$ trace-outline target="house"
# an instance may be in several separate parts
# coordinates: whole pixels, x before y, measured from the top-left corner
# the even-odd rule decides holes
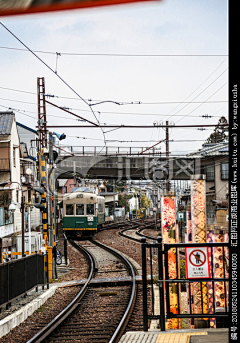
[[[201,159],[201,174],[206,174],[206,192],[207,204],[212,200],[219,200],[223,201],[227,200],[228,189],[229,171],[229,142],[222,142],[220,143],[212,143],[204,144],[202,148],[196,152],[188,155],[192,157]]]
[[[13,215],[8,209],[11,202],[20,203],[21,195],[20,163],[21,151],[19,138],[14,112],[0,112],[0,195],[1,199],[0,204],[0,251],[2,257],[2,251],[10,249],[14,244],[12,237],[21,231],[21,214],[18,205]],[[15,181],[8,189],[1,184]]]
[[[38,195],[33,191],[33,187],[39,186],[37,171],[37,145],[38,133],[31,128],[21,123],[17,122],[17,128],[19,137],[22,156],[20,158],[20,165],[21,181],[24,194],[25,198],[25,206],[27,212],[27,207],[31,207],[30,215],[31,231],[40,230],[41,216],[39,209],[35,208],[32,204],[35,202],[39,202]],[[26,216],[25,225],[25,229],[28,230],[28,222],[29,216]]]
[[[0,257],[4,251],[16,251],[17,247],[17,241],[16,237],[22,232],[22,216],[20,210],[21,197],[23,192],[25,207],[25,223],[24,230],[28,229],[28,218],[30,218],[31,230],[40,229],[40,211],[32,207],[32,202],[33,194],[32,187],[37,186],[36,151],[31,153],[30,141],[26,137],[28,136],[36,142],[37,132],[15,121],[15,113],[10,112],[0,112]],[[12,202],[16,208],[13,214],[9,210],[9,206]],[[27,207],[31,208],[30,215],[27,216]],[[22,140],[26,138],[26,143]]]
[[[225,216],[223,217],[227,218],[228,214],[228,204],[229,182],[229,142],[222,142],[218,143],[210,143],[204,144],[202,148],[196,152],[188,155],[190,157],[196,158],[201,160],[201,174],[206,174],[206,194],[207,216],[207,224],[217,224],[221,225],[218,219],[220,217],[218,211],[224,209]],[[221,223],[224,223],[224,227],[228,224],[226,220],[221,219]]]

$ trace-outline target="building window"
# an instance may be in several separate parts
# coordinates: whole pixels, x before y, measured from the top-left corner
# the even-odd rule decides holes
[[[215,177],[214,169],[214,165],[212,166],[206,166],[206,181],[214,181]]]
[[[28,189],[28,202],[31,202],[32,199],[30,198],[32,198],[31,189]]]
[[[16,148],[13,148],[13,166],[16,167]]]
[[[227,163],[221,163],[221,179],[224,180],[228,180],[229,178],[229,164]]]

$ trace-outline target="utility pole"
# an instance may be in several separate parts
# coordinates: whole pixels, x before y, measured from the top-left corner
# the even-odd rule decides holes
[[[168,192],[170,189],[170,183],[169,176],[170,172],[169,171],[170,167],[169,162],[169,126],[168,128],[169,123],[170,122],[166,121],[166,150],[167,166],[167,175],[166,188]]]
[[[38,130],[39,140],[38,149],[39,167],[41,184],[44,188],[44,192],[42,195],[42,201],[44,205],[42,216],[43,234],[45,249],[47,249],[48,229],[48,217],[47,194],[47,176],[46,159],[45,154],[47,147],[47,132],[46,123],[47,125],[46,116],[45,91],[45,83],[44,78],[37,78],[37,84],[38,106]]]
[[[54,233],[54,215],[53,196],[54,196],[53,191],[53,185],[54,181],[53,176],[53,137],[52,132],[49,132],[49,166],[50,170],[48,182],[49,195],[48,196],[48,203],[49,213],[48,213],[50,221],[49,226],[49,241],[51,247],[55,246]]]
[[[39,150],[42,148],[47,148],[47,126],[46,113],[45,94],[45,82],[44,78],[37,78],[37,86],[38,106],[38,123],[37,121],[38,126],[39,144],[40,142]]]

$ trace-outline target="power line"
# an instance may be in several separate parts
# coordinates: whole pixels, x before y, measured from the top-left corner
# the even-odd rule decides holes
[[[171,115],[171,117],[169,119],[179,112],[181,111],[187,106],[191,103],[204,92],[214,83],[228,70],[226,69],[219,75],[218,76],[218,77],[213,80],[209,85],[196,96],[195,97],[192,101],[187,104],[182,108],[175,113],[176,114]],[[206,100],[206,101],[212,97],[215,93],[207,99]],[[199,107],[200,106],[198,106],[195,110]],[[221,86],[220,90],[222,88]],[[193,109],[192,113],[194,111]]]
[[[228,82],[225,83],[216,91],[207,99],[206,100],[210,99],[212,97],[224,87],[227,83]],[[182,118],[177,121],[178,122],[186,117],[194,111],[198,109],[198,108],[202,106],[202,104],[201,104],[193,110],[187,114]]]
[[[18,41],[30,52],[42,63],[52,72],[71,90],[72,91],[91,109],[91,111],[95,118],[99,125],[99,122],[94,112],[88,102],[79,95],[64,79],[58,74],[45,62],[37,55],[12,32],[1,22],[0,23],[14,38]],[[103,134],[104,142],[105,140],[105,134],[101,127],[101,130]]]
[[[125,125],[121,124],[123,125],[100,125],[99,127],[104,128],[167,128],[165,127],[172,128],[198,128],[205,127],[203,128],[210,127],[216,127],[216,124],[196,125],[160,125],[162,126],[156,125]],[[85,125],[73,125],[75,126],[69,125],[47,125],[47,128],[99,128],[97,127],[99,126]],[[219,126],[223,126],[225,127],[229,125],[227,124],[219,125]]]
[[[228,101],[229,100],[224,100],[204,101],[166,101],[150,102],[134,101],[136,102],[116,101],[109,100],[108,102],[112,102],[117,103],[121,105],[154,105],[183,104],[196,104],[207,103],[211,104],[218,103],[227,103]],[[38,94],[37,93],[15,89],[0,86],[1,89],[3,89],[18,92],[29,94],[36,96]],[[47,96],[55,97],[60,99],[77,100],[82,100],[78,98],[77,98],[61,96],[57,95],[49,95]],[[99,102],[104,100],[94,99],[88,99],[88,101],[92,101],[96,102],[99,101]],[[88,110],[84,110],[78,109],[82,111],[86,111]],[[108,112],[111,113],[116,113],[114,112]],[[105,112],[100,112],[103,113]]]
[[[54,55],[59,54],[67,56],[97,56],[116,57],[228,57],[228,54],[130,54],[110,53],[80,53],[60,52],[54,52],[39,50],[32,50],[33,52],[38,53],[49,54]],[[1,46],[0,49],[14,50],[21,51],[29,52],[29,50],[27,49],[23,49],[11,47],[5,47]]]
[[[169,116],[168,114],[158,113],[149,113],[129,112],[125,112],[105,111],[98,111],[99,114],[106,114],[123,115],[152,116],[160,116],[162,117]],[[0,98],[1,100],[15,102],[23,103],[27,104],[31,104],[37,106],[36,104],[37,103],[20,100],[5,98]],[[78,109],[79,108],[74,108],[71,110],[86,112],[90,112],[90,110]],[[187,115],[190,117],[199,118],[203,117],[200,115]],[[186,116],[186,114],[176,114],[175,117],[182,117]],[[57,106],[61,109],[68,109],[61,106]],[[204,104],[208,102],[206,102],[195,102],[197,103]],[[56,116],[54,117],[64,118],[66,117]],[[228,102],[226,101],[216,101],[219,102]],[[211,117],[215,117],[217,118],[218,116],[211,115],[213,116]],[[33,113],[35,112],[26,111],[26,112]],[[88,121],[87,119],[83,118],[81,119]],[[52,115],[47,115],[50,116],[54,116]],[[68,119],[72,119],[70,118],[65,118]],[[35,93],[31,93],[34,94],[35,96]],[[46,101],[47,103],[49,102],[47,101]],[[209,102],[212,103],[214,102]],[[24,111],[26,110],[21,110]]]
[[[36,120],[36,118],[32,116],[28,115],[25,113],[21,112],[21,110],[16,109],[9,107],[5,107],[7,106],[0,105],[0,106],[9,110],[12,110],[17,112],[28,117],[32,118]]]

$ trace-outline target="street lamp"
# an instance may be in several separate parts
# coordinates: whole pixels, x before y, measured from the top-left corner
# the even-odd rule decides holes
[[[24,251],[25,250],[24,247],[24,201],[23,190],[21,184],[19,182],[11,181],[9,182],[4,182],[0,183],[0,186],[4,186],[9,185],[16,183],[20,187],[21,191],[21,205],[22,221],[22,257],[24,257],[25,256]],[[12,202],[9,207],[9,210],[13,212],[17,209],[16,208],[14,204]]]

